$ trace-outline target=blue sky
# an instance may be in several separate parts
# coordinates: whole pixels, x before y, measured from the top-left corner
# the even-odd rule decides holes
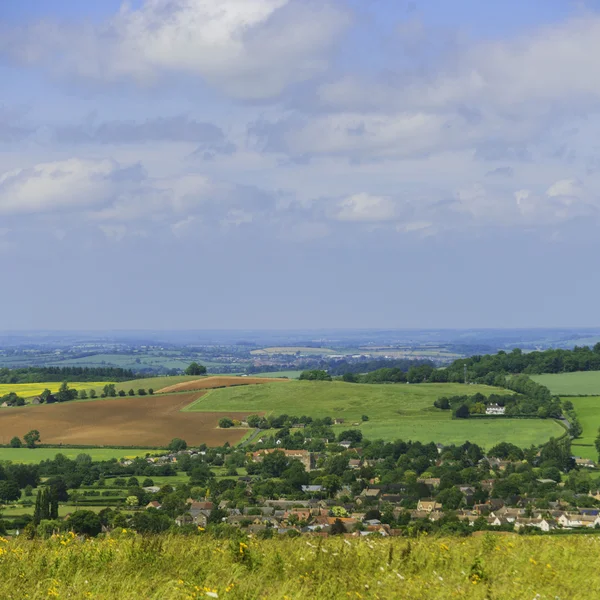
[[[600,3],[563,0],[500,1],[454,0],[140,0],[126,4],[117,1],[25,0],[0,3],[0,267],[5,282],[0,329],[491,327],[596,326],[600,282],[596,274],[600,198]]]

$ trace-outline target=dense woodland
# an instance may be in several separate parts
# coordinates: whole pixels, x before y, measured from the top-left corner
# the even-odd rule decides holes
[[[0,384],[14,384],[48,382],[61,382],[65,381],[76,382],[117,381],[122,381],[135,378],[135,372],[126,369],[111,367],[27,367],[14,369],[0,368]]]

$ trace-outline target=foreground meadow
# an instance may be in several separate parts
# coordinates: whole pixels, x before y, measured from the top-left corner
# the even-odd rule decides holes
[[[344,424],[338,427],[338,432],[355,422],[361,423],[360,428],[366,438],[392,441],[398,439],[460,444],[467,440],[488,449],[502,440],[524,447],[545,442],[552,436],[560,436],[565,430],[552,420],[532,419],[452,419],[449,411],[443,411],[433,407],[433,401],[442,396],[503,393],[501,389],[480,385],[448,384],[420,384],[416,385],[396,384],[356,384],[337,382],[300,381],[266,383],[259,386],[233,387],[209,391],[185,410],[190,411],[231,411],[264,412],[270,414],[308,415],[317,418],[328,417],[344,419]],[[370,419],[363,423],[361,419],[363,414]]]
[[[522,600],[527,599],[597,599],[600,593],[600,575],[594,559],[600,551],[600,537],[594,535],[542,537],[487,535],[469,538],[372,539],[314,538],[276,539],[263,541],[218,539],[204,535],[141,537],[122,530],[114,538],[79,540],[70,533],[47,540],[0,539],[0,597],[9,600],[63,598],[178,600],[213,598],[282,600],[319,599],[417,599],[421,600],[482,599]]]

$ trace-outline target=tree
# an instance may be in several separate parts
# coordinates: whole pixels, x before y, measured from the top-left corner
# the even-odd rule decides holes
[[[49,389],[44,389],[44,390],[40,395],[40,399],[41,403],[51,403],[50,397],[54,398],[54,397]]]
[[[172,452],[178,452],[187,449],[187,442],[184,440],[180,438],[173,438],[170,443],[168,447],[168,450]]]
[[[131,495],[133,496],[128,496],[126,499],[126,505],[134,508],[138,506],[139,504],[139,500],[138,500],[137,496]]]
[[[95,389],[91,389],[89,393],[89,397],[92,398],[92,399],[97,397],[97,393]]]
[[[141,388],[137,392],[139,396],[145,396],[147,393],[145,389]]]
[[[35,444],[40,441],[40,434],[38,430],[32,430],[25,434],[23,438],[28,448],[35,448]]]
[[[124,397],[126,396],[126,392],[123,390],[119,390],[118,394],[120,397]]]
[[[57,402],[65,402],[73,400],[77,397],[78,393],[77,390],[71,389],[69,388],[68,384],[65,380],[61,385],[58,392],[55,396]]]
[[[361,419],[363,422],[367,422],[369,419],[368,415],[362,415]]]
[[[154,482],[153,479],[149,478],[145,478],[142,483],[142,487],[150,487],[154,486]]]
[[[261,417],[257,415],[249,415],[246,420],[249,426],[249,427],[258,428],[261,421]]]
[[[78,534],[92,536],[92,537],[96,536],[101,532],[102,526],[99,516],[94,512],[87,510],[77,510],[67,520],[68,525],[71,530]]]
[[[346,533],[346,529],[343,522],[342,522],[340,518],[336,518],[333,524],[331,525],[330,530],[330,534],[333,535],[342,535]]]
[[[300,380],[310,380],[327,381],[331,381],[332,379],[331,375],[327,372],[328,371],[315,369],[316,370],[307,370],[302,372],[299,377]]]
[[[117,394],[115,384],[106,384],[103,389],[103,395],[106,397],[115,397]]]
[[[12,480],[4,480],[0,482],[0,501],[5,502],[9,502],[18,500],[20,498],[21,494],[20,490],[16,482]]]
[[[87,391],[84,389],[79,391],[79,398],[82,399],[87,399],[88,397]]]
[[[134,396],[135,394],[135,393],[134,389],[129,389],[128,394],[130,396]]]
[[[149,388],[148,390],[148,394],[151,395],[155,394],[154,393],[154,389],[153,388]]]
[[[201,365],[196,362],[193,362],[186,368],[185,373],[186,375],[197,376],[204,375],[207,373],[207,369],[205,366]]]
[[[232,419],[228,417],[224,417],[219,420],[219,427],[222,428],[228,428],[233,427],[234,424]]]
[[[583,428],[579,420],[575,417],[576,418],[572,418],[569,431],[570,435],[574,438],[579,438],[583,432]]]
[[[599,455],[599,460],[600,458],[600,429],[599,427],[597,436],[595,439],[595,446],[597,451]]]
[[[469,410],[468,406],[466,404],[462,404],[456,409],[455,413],[455,417],[464,419],[468,418],[470,413]]]
[[[363,437],[362,432],[358,429],[354,429],[352,430],[347,430],[340,433],[338,437],[338,441],[348,441],[353,443],[351,444],[356,444],[361,442]]]
[[[19,437],[15,436],[10,441],[10,446],[13,448],[20,448],[22,447],[22,443]]]

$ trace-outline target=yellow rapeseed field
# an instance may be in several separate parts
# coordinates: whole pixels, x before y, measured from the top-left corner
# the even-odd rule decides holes
[[[13,391],[23,398],[27,398],[39,395],[46,389],[50,389],[50,391],[54,393],[58,392],[61,382],[43,382],[39,383],[13,384],[0,384],[0,397]],[[99,395],[106,384],[112,382],[78,382],[74,383],[69,383],[69,388],[79,390],[85,389],[86,390],[95,389]]]
[[[0,598],[10,600],[61,598],[84,599],[198,600],[208,598],[284,600],[317,599],[413,599],[418,600],[483,599],[520,600],[564,599],[591,600],[600,598],[600,575],[595,558],[600,550],[600,537],[595,535],[551,536],[547,537],[486,534],[482,537],[401,539],[288,537],[269,540],[243,539],[218,539],[204,532],[189,536],[178,535],[140,536],[124,529],[98,539],[79,539],[72,533],[57,535],[49,539],[0,539]]]

